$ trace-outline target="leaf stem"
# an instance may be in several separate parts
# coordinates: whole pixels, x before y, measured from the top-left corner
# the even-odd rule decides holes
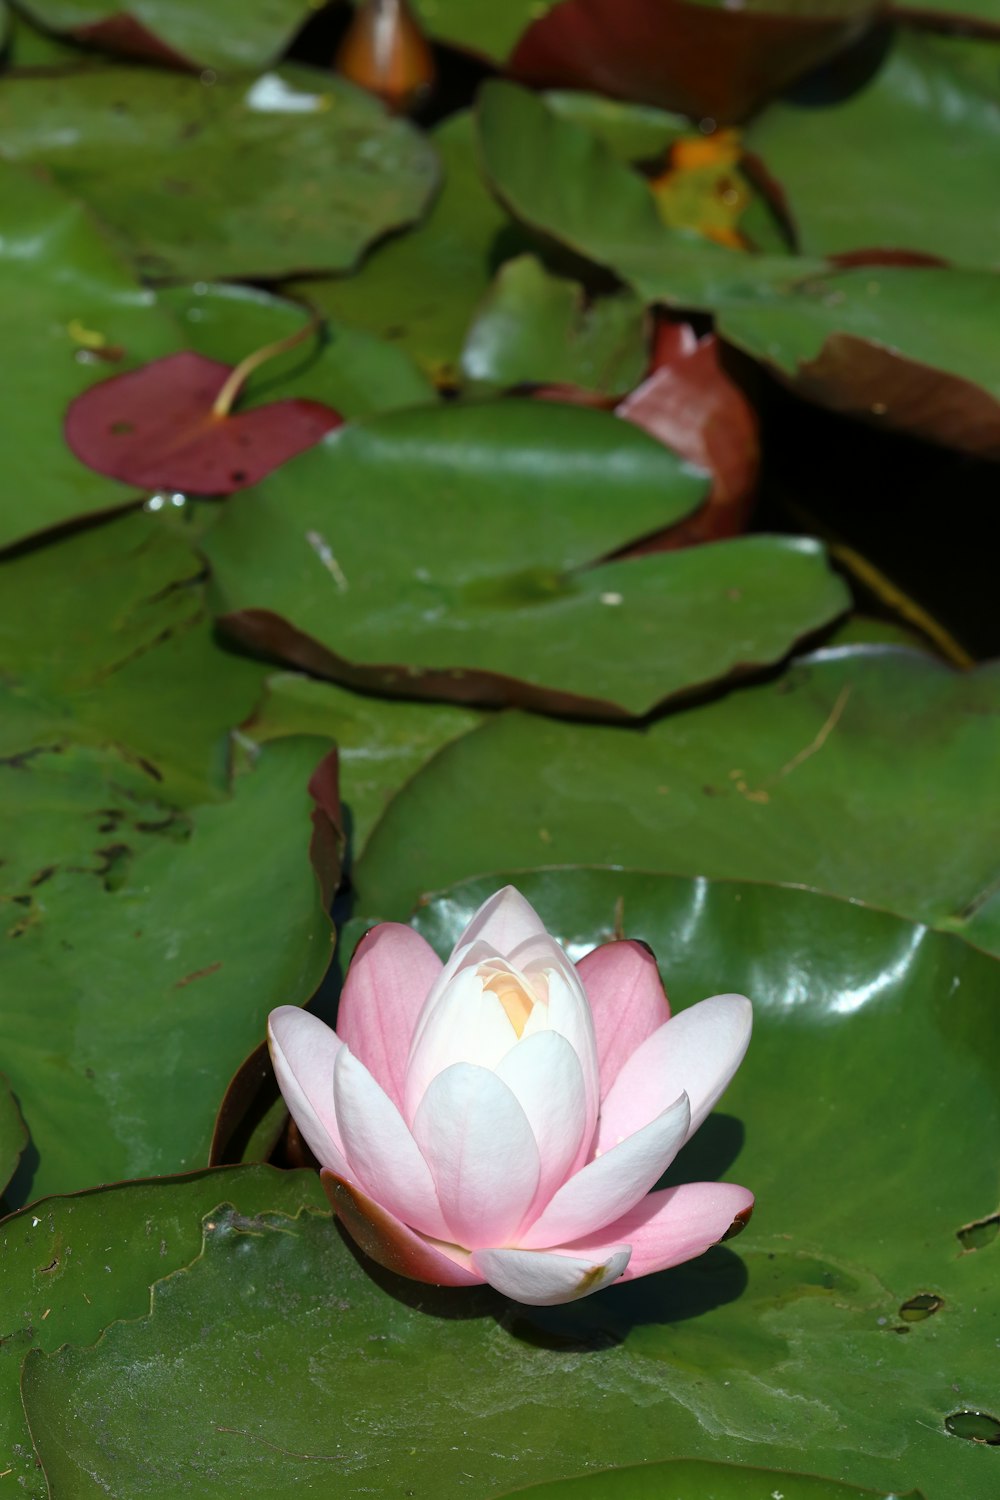
[[[309,322],[292,333],[247,355],[229,374],[214,401],[211,412],[212,418],[221,419],[228,417],[235,402],[247,380],[260,366],[275,357],[295,347],[319,330],[321,318],[314,313]]]

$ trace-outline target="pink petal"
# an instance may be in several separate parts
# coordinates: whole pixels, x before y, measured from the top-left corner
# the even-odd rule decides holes
[[[537,1144],[540,1161],[540,1177],[535,1199],[529,1209],[529,1218],[533,1218],[548,1201],[570,1172],[580,1148],[586,1123],[586,1094],[582,1071],[576,1052],[566,1039],[553,1031],[543,1031],[524,1039],[512,1048],[496,1068],[496,1075],[509,1087],[525,1113]]]
[[[531,1305],[554,1305],[573,1301],[597,1291],[621,1277],[629,1261],[628,1246],[620,1246],[597,1258],[556,1251],[543,1252],[501,1248],[476,1251],[472,1257],[473,1267],[497,1290],[516,1301]]]
[[[448,1246],[436,1246],[401,1222],[386,1209],[369,1198],[358,1189],[330,1171],[323,1170],[321,1180],[335,1212],[354,1241],[365,1254],[390,1271],[418,1281],[439,1285],[460,1286],[481,1285],[485,1278],[474,1271],[468,1257]]]
[[[597,1149],[604,1150],[643,1127],[683,1090],[687,1092],[691,1103],[690,1137],[707,1116],[727,1086],[746,1052],[752,1025],[751,1002],[739,995],[720,995],[705,1000],[674,1016],[641,1044],[623,1066],[603,1105]]]
[[[508,956],[517,945],[536,935],[547,933],[544,924],[530,904],[513,886],[508,885],[497,892],[481,905],[468,924],[455,945],[455,951],[479,940],[496,954]]]
[[[749,1218],[754,1204],[753,1194],[743,1187],[727,1183],[691,1183],[652,1193],[613,1223],[608,1225],[596,1235],[584,1237],[567,1245],[565,1249],[586,1256],[601,1258],[623,1243],[631,1245],[632,1257],[622,1279],[629,1280],[668,1268],[700,1255],[712,1245],[742,1229]]]
[[[426,941],[410,927],[397,923],[384,923],[372,929],[358,944],[345,981],[338,1011],[337,1033],[398,1106],[402,1106],[406,1066],[416,1020],[429,993],[442,970],[442,963]]]
[[[639,942],[628,940],[605,943],[586,955],[576,966],[586,991],[593,1015],[603,1101],[623,1065],[639,1045],[670,1018],[670,1008],[655,960],[647,948]]]
[[[584,1167],[558,1190],[548,1205],[533,1225],[517,1238],[523,1248],[544,1248],[561,1245],[589,1234],[616,1220],[646,1195],[676,1154],[685,1138],[689,1119],[688,1098],[684,1095],[648,1125]]]
[[[483,988],[482,980],[474,969],[466,969],[452,977],[430,1014],[423,1018],[412,1047],[406,1074],[403,1111],[412,1122],[432,1078],[458,1062],[493,1069],[517,1041],[517,1035],[497,995]]]
[[[468,1249],[504,1243],[518,1230],[536,1194],[540,1172],[538,1149],[525,1113],[509,1088],[491,1070],[460,1062],[436,1076],[428,1088],[413,1121],[413,1134],[433,1175],[440,1205],[450,1232],[448,1239]]]
[[[450,1238],[437,1198],[432,1175],[417,1145],[395,1104],[345,1044],[339,1052],[334,1070],[333,1091],[338,1123],[350,1175],[372,1198],[409,1225],[435,1238]]]
[[[347,1174],[343,1145],[334,1107],[333,1080],[335,1061],[343,1044],[336,1033],[313,1015],[294,1006],[282,1006],[271,1012],[268,1023],[268,1042],[277,1080],[286,1104],[305,1140],[319,1162],[342,1175]]]

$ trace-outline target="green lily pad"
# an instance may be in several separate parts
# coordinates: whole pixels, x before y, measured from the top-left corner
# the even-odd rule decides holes
[[[17,1166],[28,1140],[28,1134],[16,1101],[3,1074],[0,1074],[0,1199]]]
[[[96,1345],[28,1355],[21,1387],[32,1433],[54,1495],[97,1496],[105,1486],[150,1499],[259,1491],[273,1500],[308,1493],[486,1496],[532,1482],[678,1455],[794,1471],[808,1465],[832,1481],[899,1492],[918,1485],[928,1500],[988,1500],[996,1485],[996,1451],[952,1436],[945,1424],[963,1410],[992,1411],[998,1302],[995,1247],[962,1254],[956,1230],[995,1203],[1000,1124],[994,1063],[981,1041],[995,1018],[997,963],[953,936],[801,890],[651,877],[643,873],[587,870],[542,873],[523,881],[525,892],[574,953],[624,928],[661,953],[675,1009],[729,986],[753,995],[757,1029],[747,1059],[717,1113],[678,1161],[673,1179],[731,1175],[757,1192],[758,1214],[735,1248],[721,1247],[689,1265],[556,1310],[516,1307],[488,1291],[438,1291],[372,1271],[321,1218],[259,1215],[250,1228],[231,1215],[212,1214],[201,1258],[155,1287],[150,1317],[111,1326]],[[420,928],[446,947],[487,886],[451,890],[421,914]],[[941,1299],[934,1315],[907,1324],[899,1310],[923,1292]]]
[[[40,1194],[78,1190],[97,1182],[195,1168],[207,1161],[215,1113],[230,1076],[262,1036],[267,1011],[278,1003],[305,1003],[330,961],[331,933],[326,898],[308,858],[311,808],[307,784],[328,742],[295,737],[265,747],[252,770],[237,776],[231,801],[182,814],[154,799],[158,786],[139,771],[107,749],[43,747],[3,765],[1,786],[10,855],[5,882],[5,1004],[0,1025],[0,1056],[22,1108],[35,1152],[25,1157],[6,1197],[14,1207]],[[313,840],[333,837],[328,826],[317,825]],[[329,850],[314,843],[315,858],[324,862]]]
[[[906,23],[920,25],[925,19],[931,26],[943,17],[946,21],[960,23],[962,31],[974,30],[978,34],[992,34],[1000,31],[1000,8],[996,0],[902,0],[890,6],[890,15]]]
[[[429,35],[436,39],[498,62],[503,62],[538,10],[537,0],[419,0],[418,0],[414,0],[414,10]]]
[[[248,1230],[260,1212],[329,1211],[325,1196],[313,1172],[281,1172],[266,1166],[196,1172],[184,1178],[124,1184],[71,1197],[46,1199],[0,1223],[0,1248],[4,1269],[4,1312],[0,1326],[0,1467],[26,1500],[48,1500],[48,1486],[35,1458],[20,1398],[20,1366],[29,1347],[51,1351],[66,1343],[92,1343],[116,1319],[141,1317],[148,1313],[151,1283],[189,1263],[200,1252],[203,1218],[222,1203],[237,1212]]]
[[[360,695],[336,685],[291,673],[278,673],[268,679],[266,697],[242,732],[258,745],[290,735],[309,734],[331,739],[337,743],[342,818],[352,855],[356,858],[366,845],[370,833],[392,797],[439,749],[473,729],[480,721],[480,715],[471,710],[450,704],[421,704]]]
[[[872,422],[918,434],[985,457],[1000,458],[1000,378],[991,331],[1000,294],[995,273],[879,266],[834,273],[803,284],[793,293],[774,301],[729,306],[719,315],[718,330],[724,338],[774,369],[781,379],[807,398]]]
[[[510,260],[502,267],[468,330],[461,358],[462,369],[471,385],[504,388],[526,383],[568,383],[612,395],[622,395],[641,381],[647,362],[644,305],[627,290],[589,301],[581,284],[550,274],[535,256],[525,255]]]
[[[178,0],[128,0],[124,7],[115,0],[25,0],[25,10],[39,25],[52,32],[144,59],[203,68],[261,70],[279,57],[310,15],[309,0],[214,0],[210,8]]]
[[[110,511],[133,501],[135,492],[84,467],[61,439],[64,410],[71,400],[98,381],[178,348],[178,336],[173,320],[156,308],[154,294],[140,287],[84,207],[51,185],[0,161],[0,296],[4,309],[4,358],[18,377],[7,382],[0,410],[0,444],[5,454],[5,481],[0,508],[0,548],[73,518]],[[7,80],[0,97],[0,113],[14,83]],[[30,258],[31,274],[24,272]]]
[[[781,102],[770,107],[749,130],[746,143],[758,153],[783,190],[802,250],[812,256],[878,248],[919,252],[969,267],[1000,267],[1000,209],[993,166],[1000,143],[995,43],[902,31],[886,61],[862,89],[837,104]]]
[[[202,582],[204,565],[187,544],[145,515],[134,514],[0,564],[0,633],[6,665],[0,756],[23,756],[70,745],[110,746],[137,770],[147,796],[179,804],[223,799],[229,787],[229,729],[251,713],[265,675],[259,665],[225,651],[215,642]]]
[[[640,733],[504,715],[441,752],[392,803],[354,872],[359,911],[387,918],[403,915],[422,894],[487,869],[583,862],[598,855],[606,862],[699,875],[802,883],[955,930],[988,949],[1000,950],[995,771],[1000,745],[1000,672],[995,666],[960,674],[920,652],[864,646],[821,651],[798,662],[780,679],[658,721]],[[509,785],[511,766],[517,766],[515,811],[497,789]]]
[[[193,280],[217,278],[264,279],[308,270],[347,271],[371,242],[419,217],[438,182],[434,149],[408,123],[390,117],[373,97],[331,75],[288,67],[250,82],[224,83],[137,69],[100,69],[47,79],[8,79],[0,99],[0,153],[9,159],[44,164],[56,180],[84,200],[109,225],[139,270],[146,276]]]
[[[12,13],[5,0],[0,0],[0,65],[5,69],[23,69],[94,65],[95,59],[74,46],[67,44],[32,25],[22,13]]]
[[[522,238],[487,189],[478,166],[472,116],[466,112],[450,118],[429,136],[439,154],[444,178],[442,189],[421,225],[377,248],[351,278],[312,279],[292,289],[299,290],[339,324],[361,327],[406,351],[433,380],[445,386],[459,379],[458,361],[468,323],[489,286],[501,242],[508,254],[524,247]]]
[[[393,413],[343,429],[230,506],[204,542],[225,627],[244,644],[344,683],[404,695],[587,710],[603,717],[628,717],[695,686],[782,658],[798,638],[842,613],[848,598],[817,543],[762,537],[598,566],[587,565],[691,510],[701,483],[662,445],[607,413],[525,400]]]
[[[517,219],[580,255],[613,271],[646,300],[693,308],[708,308],[770,296],[822,270],[824,262],[780,255],[755,255],[725,248],[697,234],[669,228],[659,216],[648,183],[628,167],[601,138],[575,121],[552,112],[541,98],[508,82],[491,81],[479,92],[478,121],[484,169],[500,199]]]
[[[776,1493],[784,1500],[880,1500],[872,1491],[814,1476],[696,1460],[675,1460],[611,1470],[509,1491],[510,1500],[519,1495],[526,1500],[664,1500],[668,1495],[670,1500],[773,1500]],[[923,1500],[919,1494],[912,1490],[907,1500]],[[893,1496],[884,1496],[881,1500],[898,1500]]]
[[[677,140],[692,133],[692,123],[686,116],[662,110],[650,105],[633,103],[575,90],[550,90],[543,95],[548,109],[559,118],[577,124],[602,141],[623,162],[635,162],[660,157]]]
[[[323,402],[347,419],[381,411],[436,401],[436,390],[404,351],[362,329],[326,323],[317,336],[270,360],[251,375],[239,398],[238,409],[243,410],[275,400],[296,397]],[[159,304],[173,313],[180,323],[185,345],[207,358],[235,364],[254,351],[293,334],[308,322],[310,310],[297,303],[254,288],[232,284],[199,282],[193,286],[162,288],[157,295]]]

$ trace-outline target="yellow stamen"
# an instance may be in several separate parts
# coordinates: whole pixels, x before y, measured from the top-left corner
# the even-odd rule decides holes
[[[509,1019],[518,1038],[522,1036],[526,1024],[534,1008],[535,998],[527,992],[519,980],[513,975],[507,972],[493,973],[483,987],[495,994]]]

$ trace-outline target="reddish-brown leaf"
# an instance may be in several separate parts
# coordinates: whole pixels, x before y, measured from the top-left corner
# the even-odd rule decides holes
[[[143,490],[170,489],[193,495],[223,496],[258,482],[277,467],[314,444],[343,421],[333,409],[305,399],[289,399],[223,416],[214,415],[213,404],[232,372],[231,366],[184,351],[98,384],[79,396],[68,408],[64,427],[67,444],[81,461],[97,471]]]
[[[631,551],[668,550],[740,534],[745,528],[754,500],[760,458],[758,424],[754,409],[720,364],[718,341],[713,333],[699,338],[690,325],[662,320],[657,324],[651,373],[615,407],[616,413],[647,431],[688,460],[711,473],[714,482],[706,503],[696,513]]]
[[[684,111],[697,120],[707,116],[720,123],[735,123],[804,72],[833,55],[862,31],[870,10],[830,16],[778,14],[685,3],[681,0],[560,0],[524,32],[509,62],[510,75],[532,85],[587,89],[626,99]]]

